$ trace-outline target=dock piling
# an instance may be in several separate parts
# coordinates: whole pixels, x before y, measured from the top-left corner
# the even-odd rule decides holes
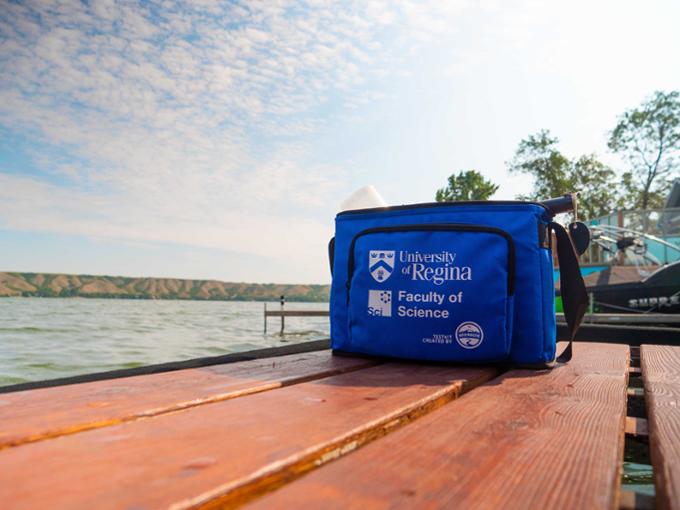
[[[281,317],[281,327],[280,334],[283,335],[285,326],[285,317],[329,317],[329,311],[323,310],[285,310],[285,296],[281,296],[280,303],[280,310],[268,310],[266,302],[264,305],[264,333],[267,334],[267,317]]]
[[[285,319],[284,309],[285,301],[285,296],[281,294],[280,299],[281,319],[281,327],[280,334],[282,337],[284,333]]]

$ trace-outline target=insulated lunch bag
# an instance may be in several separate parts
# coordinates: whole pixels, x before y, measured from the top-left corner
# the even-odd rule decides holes
[[[571,357],[571,343],[587,306],[587,296],[574,247],[567,229],[552,221],[556,213],[571,209],[573,197],[569,196],[544,202],[491,201],[431,203],[345,211],[337,214],[335,236],[329,244],[332,278],[330,305],[332,347],[334,351],[413,359],[470,363],[503,362],[515,364],[544,366],[556,360],[556,323],[552,249],[552,232],[555,237],[561,277],[561,291],[570,338],[568,347],[556,361],[568,361]]]

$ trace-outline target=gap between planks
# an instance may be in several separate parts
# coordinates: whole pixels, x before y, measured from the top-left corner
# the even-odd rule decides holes
[[[655,508],[654,497],[632,490],[626,489],[622,484],[619,496],[619,510],[650,510]],[[638,439],[638,446],[640,443],[639,438],[648,437],[648,424],[645,418],[634,416],[626,416],[625,427],[625,444],[628,444],[631,436]],[[628,412],[631,412],[631,403],[636,401],[630,399],[644,399],[645,395],[643,388],[629,386],[627,389],[628,406]],[[629,366],[629,375],[638,377],[642,375],[642,369],[638,366]],[[631,347],[631,361],[640,364],[640,350],[638,347],[635,351]],[[624,463],[626,449],[624,445]],[[632,378],[629,377],[629,385]]]

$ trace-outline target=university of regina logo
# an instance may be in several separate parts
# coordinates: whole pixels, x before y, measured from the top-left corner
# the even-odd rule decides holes
[[[484,336],[482,328],[476,323],[471,321],[467,321],[462,323],[456,328],[455,337],[460,346],[466,349],[473,349],[478,347],[482,343]]]
[[[388,279],[391,275],[394,269],[395,259],[395,251],[375,250],[369,250],[369,271],[373,278],[378,282],[382,282]]]

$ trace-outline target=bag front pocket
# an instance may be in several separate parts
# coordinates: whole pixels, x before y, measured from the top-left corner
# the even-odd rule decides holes
[[[348,257],[347,299],[349,336],[352,350],[369,354],[432,360],[472,362],[499,361],[507,358],[510,348],[515,256],[513,240],[508,233],[495,227],[465,224],[417,224],[377,227],[359,232],[352,240]]]

